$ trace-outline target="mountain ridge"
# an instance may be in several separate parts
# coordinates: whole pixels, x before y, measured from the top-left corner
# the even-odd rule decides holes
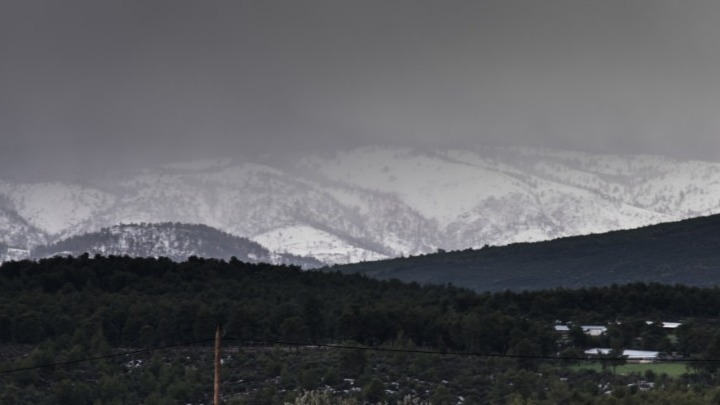
[[[121,172],[80,184],[57,182],[16,183],[0,179],[0,241],[14,248],[27,249],[124,223],[154,223],[175,222],[203,224],[260,242],[273,252],[315,257],[327,263],[338,264],[422,254],[442,249],[451,250],[543,240],[630,228],[720,212],[720,163],[681,160],[647,155],[593,155],[589,153],[513,147],[481,147],[466,150],[389,147],[366,147],[298,158],[274,159],[225,159],[192,161]]]
[[[371,262],[332,266],[327,269],[348,273],[359,273],[382,279],[397,279],[407,282],[442,284],[448,283],[478,291],[516,291],[558,288],[575,288],[639,282],[687,285],[705,287],[720,285],[720,214],[624,230],[618,230],[600,234],[566,237],[548,241],[518,243],[505,246],[488,246],[478,250],[470,249]]]

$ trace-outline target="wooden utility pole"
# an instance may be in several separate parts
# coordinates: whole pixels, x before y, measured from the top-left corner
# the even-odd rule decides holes
[[[216,327],[215,336],[215,351],[214,374],[214,405],[220,405],[220,374],[221,352],[221,344],[222,326],[219,322]]]

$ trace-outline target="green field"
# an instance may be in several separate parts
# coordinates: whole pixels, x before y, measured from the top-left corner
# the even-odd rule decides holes
[[[638,364],[636,363],[618,366],[615,370],[617,374],[623,375],[634,374],[643,374],[648,370],[652,370],[656,375],[665,374],[671,377],[677,377],[687,373],[689,373],[685,363],[664,363],[659,363]],[[596,362],[587,362],[573,367],[576,370],[589,370],[602,371],[602,366]]]

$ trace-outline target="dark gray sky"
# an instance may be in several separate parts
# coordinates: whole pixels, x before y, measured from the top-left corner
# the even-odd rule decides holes
[[[441,1],[408,0],[200,1],[168,0],[107,1],[2,0],[0,8],[0,173],[75,174],[90,169],[187,158],[309,150],[377,143],[470,145],[479,143],[531,145],[623,153],[641,152],[720,160],[720,4],[716,1],[613,0]]]

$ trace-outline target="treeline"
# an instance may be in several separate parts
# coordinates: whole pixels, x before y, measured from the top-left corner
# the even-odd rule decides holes
[[[101,330],[109,345],[128,347],[171,344],[211,337],[215,323],[223,322],[229,334],[237,338],[320,342],[352,340],[369,346],[391,342],[401,336],[419,346],[490,353],[507,353],[522,339],[533,339],[539,356],[555,352],[553,321],[603,324],[620,320],[674,321],[716,317],[720,309],[720,289],[637,283],[623,286],[514,293],[510,292],[477,294],[465,289],[449,286],[406,284],[396,280],[380,281],[357,275],[303,271],[296,267],[194,258],[180,264],[163,258],[93,257],[85,255],[78,258],[56,258],[33,261],[7,262],[0,267],[0,343],[34,343],[67,334],[77,335]],[[76,336],[80,341],[90,336]]]
[[[293,266],[277,266],[192,257],[181,264],[165,258],[95,257],[84,255],[77,258],[55,258],[36,261],[5,262],[0,268],[0,346],[4,351],[0,371],[102,355],[119,350],[165,346],[212,338],[216,323],[223,323],[227,339],[239,343],[258,340],[303,343],[340,343],[370,347],[421,348],[443,352],[573,358],[582,357],[584,348],[597,347],[657,350],[683,357],[720,359],[720,325],[715,320],[720,309],[720,289],[648,284],[525,292],[479,293],[448,285],[422,285],[333,272],[305,271]],[[489,360],[480,357],[443,363],[406,355],[387,359],[319,352],[308,358],[296,352],[259,352],[251,352],[257,361],[242,365],[233,380],[273,386],[242,394],[261,403],[278,403],[301,390],[336,386],[366,400],[389,400],[411,395],[444,398],[442,403],[455,403],[464,392],[482,403],[532,399],[539,404],[548,397],[548,383],[566,398],[602,398],[604,393],[597,388],[598,376],[546,368],[570,367],[575,361],[537,361],[530,358]],[[116,391],[125,402],[160,403],[162,397],[193,404],[207,399],[210,377],[197,371],[207,359],[190,362],[184,353],[162,358],[156,354],[135,371],[134,366],[106,362],[87,372],[66,372],[62,367],[3,375],[0,379],[0,403],[43,403],[78,396],[68,403],[91,403],[102,393],[108,404]],[[717,362],[702,362],[692,370],[704,388],[692,394],[706,399],[709,387],[718,382]],[[607,334],[594,338],[577,331],[580,324],[608,325]],[[575,325],[567,336],[560,336],[553,327],[559,321]],[[662,383],[684,393],[689,381],[671,381],[665,376]],[[680,321],[684,324],[672,333],[659,327],[662,321]],[[105,391],[77,381],[105,381]],[[629,381],[608,376],[608,381],[622,385]],[[526,389],[520,393],[518,376],[526,380]],[[290,355],[299,356],[292,364],[282,360]],[[347,378],[357,379],[357,386],[348,386]],[[6,354],[25,350],[25,357]],[[392,384],[410,386],[403,392]],[[458,380],[441,383],[454,374]],[[647,398],[649,394],[640,392],[636,398]],[[501,375],[507,385],[496,384]],[[210,347],[211,341],[194,348]]]
[[[523,338],[549,333],[551,329],[547,322],[514,316],[502,302],[494,302],[463,289],[445,286],[422,286],[394,281],[376,281],[363,276],[303,271],[295,267],[192,258],[183,264],[164,259],[147,259],[123,257],[59,258],[5,263],[0,270],[0,343],[35,343],[65,335],[72,335],[75,342],[87,342],[100,330],[110,346],[139,347],[180,343],[210,337],[217,321],[224,324],[228,334],[238,338],[314,342],[351,340],[362,344],[375,345],[395,341],[399,336],[420,346],[496,352],[506,352],[513,343]],[[494,338],[481,348],[476,342],[475,329],[493,330]],[[541,353],[551,353],[552,347],[548,344]],[[484,303],[490,305],[486,310],[480,308]],[[485,328],[473,326],[481,322]]]

